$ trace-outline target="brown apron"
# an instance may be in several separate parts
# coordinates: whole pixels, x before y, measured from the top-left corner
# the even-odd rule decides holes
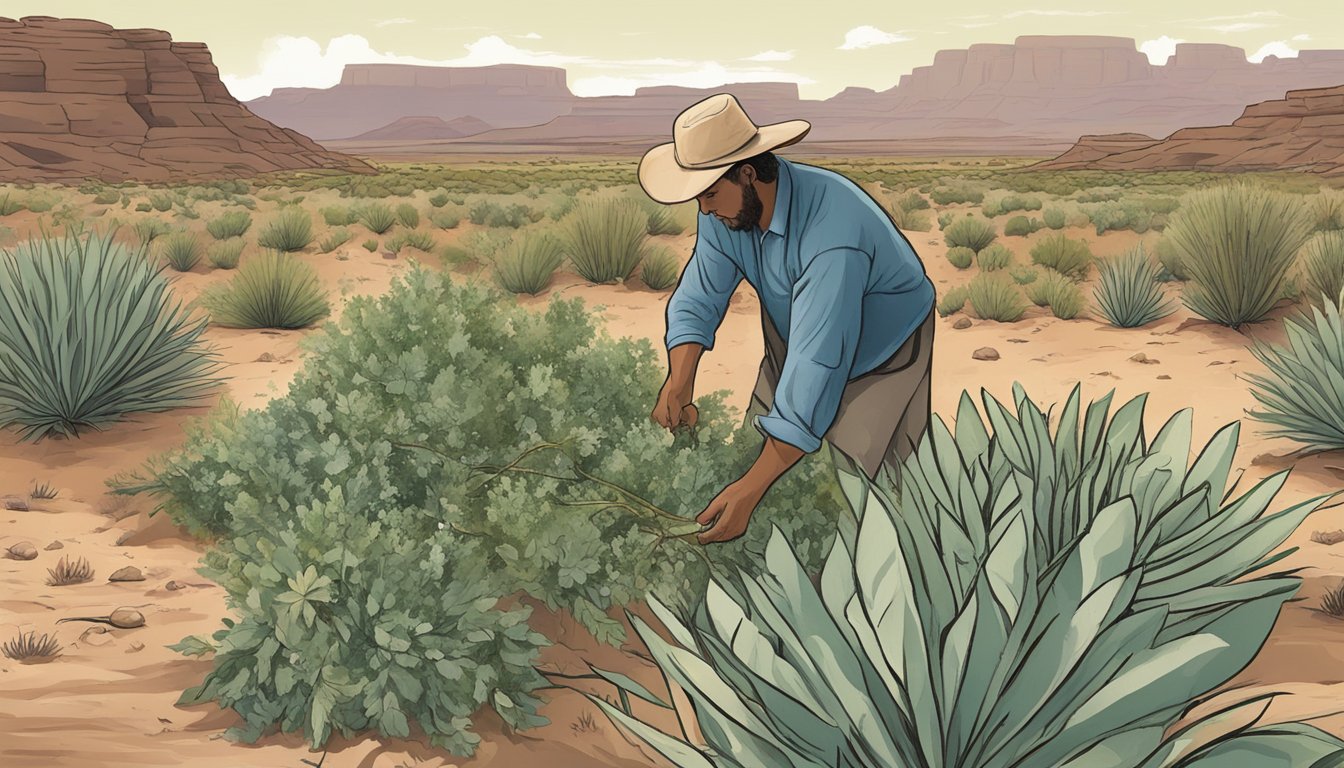
[[[900,466],[921,439],[929,424],[931,405],[930,385],[936,315],[931,307],[927,317],[902,346],[887,360],[872,371],[850,380],[844,389],[835,421],[824,436],[825,440],[855,461],[872,479],[876,479],[880,468],[884,464],[898,476]],[[762,306],[761,311],[765,352],[745,423],[751,423],[754,416],[769,413],[786,354],[786,345]]]

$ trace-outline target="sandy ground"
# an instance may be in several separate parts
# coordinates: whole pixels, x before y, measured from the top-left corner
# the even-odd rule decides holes
[[[0,436],[0,491],[29,501],[29,511],[0,511],[0,548],[28,540],[39,550],[34,561],[0,559],[0,638],[54,631],[65,650],[51,663],[28,666],[0,657],[0,766],[298,766],[321,759],[296,735],[269,736],[253,746],[234,745],[221,736],[239,718],[213,705],[175,706],[179,694],[205,677],[211,662],[182,656],[165,647],[188,635],[212,633],[229,614],[221,589],[194,572],[202,550],[161,515],[150,518],[147,500],[118,501],[107,495],[104,481],[181,442],[184,420],[207,412],[198,408],[141,416],[75,440],[20,444],[10,431]],[[1177,410],[1193,406],[1196,446],[1256,404],[1242,376],[1260,369],[1241,334],[1191,318],[1184,310],[1146,329],[1117,330],[1091,318],[1062,322],[1035,308],[1012,325],[976,320],[966,330],[952,328],[959,315],[940,319],[935,335],[933,408],[950,422],[962,390],[986,391],[1009,402],[1013,381],[1021,382],[1038,404],[1060,403],[1079,382],[1086,401],[1115,390],[1117,404],[1148,391],[1147,431],[1150,436]],[[1344,511],[1319,511],[1287,544],[1300,548],[1285,565],[1304,569],[1303,601],[1287,606],[1263,654],[1236,682],[1254,691],[1277,690],[1298,694],[1275,702],[1270,718],[1319,717],[1335,712],[1344,689],[1344,625],[1312,609],[1344,573],[1344,549],[1309,542],[1311,531],[1344,528]],[[335,768],[460,765],[508,768],[656,765],[577,693],[548,691],[550,725],[524,734],[508,733],[491,714],[476,718],[483,743],[476,757],[463,760],[409,741],[373,738],[333,739],[323,765]],[[227,361],[228,393],[245,407],[255,407],[284,391],[301,362],[297,341],[311,331],[241,331],[212,328],[206,333]],[[745,407],[761,354],[759,304],[745,283],[730,306],[714,351],[705,355],[698,380],[700,391],[729,390],[738,407]],[[1245,421],[1235,467],[1246,472],[1239,489],[1281,468],[1294,470],[1274,509],[1341,487],[1344,457],[1328,455],[1293,461],[1293,444],[1263,437],[1256,423]],[[577,296],[600,306],[610,332],[662,342],[666,294],[637,286],[590,286],[571,275],[559,275],[550,293],[523,302],[541,307],[550,295]],[[559,672],[584,672],[583,661],[623,671],[658,690],[658,670],[630,653],[598,646],[567,618],[540,610],[537,625],[561,644],[547,651],[543,667]],[[350,244],[343,262],[326,253],[302,255],[319,269],[339,315],[341,289],[376,294],[408,266],[406,257],[388,260]],[[946,262],[941,234],[908,232],[940,291],[968,279]],[[88,558],[96,574],[88,584],[48,587],[44,577],[62,556]],[[146,616],[146,627],[124,630],[91,623],[54,623],[61,617],[105,615],[119,606],[135,607]],[[1141,239],[1129,231],[1101,236],[1076,229],[1101,257],[1119,253]],[[180,277],[179,289],[187,299],[220,275],[203,271]],[[130,564],[142,570],[145,581],[108,584],[109,573]],[[1045,232],[1026,238],[1000,238],[1027,264],[1030,244]],[[55,501],[27,500],[34,483],[50,483],[60,491]],[[685,258],[694,242],[690,234],[666,240]],[[1333,715],[1317,723],[1344,736],[1344,716]],[[971,353],[984,346],[998,350],[996,361],[974,360]],[[1130,358],[1141,351],[1151,360],[1143,364]]]

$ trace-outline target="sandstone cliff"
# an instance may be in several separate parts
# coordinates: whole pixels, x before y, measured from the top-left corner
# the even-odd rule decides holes
[[[445,121],[441,118],[429,116],[412,116],[400,118],[386,125],[353,137],[350,141],[371,141],[378,140],[401,141],[413,141],[452,139],[475,135],[490,130],[492,126],[472,116],[463,117]]]
[[[200,177],[246,176],[268,171],[319,168],[363,173],[373,169],[361,161],[323,149],[304,136],[260,119],[228,94],[204,44],[173,42],[167,32],[149,29],[119,29],[91,20],[28,17],[17,21],[0,17],[0,181],[74,181],[87,179],[160,181]]]

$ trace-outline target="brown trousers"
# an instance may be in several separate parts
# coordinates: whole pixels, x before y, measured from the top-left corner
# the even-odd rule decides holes
[[[930,421],[932,356],[936,319],[932,307],[927,317],[904,344],[887,360],[873,370],[849,381],[843,392],[836,419],[823,438],[856,462],[874,480],[884,464],[898,478],[900,466],[922,439]],[[762,320],[765,351],[745,423],[750,423],[753,417],[769,413],[787,352],[785,343],[762,307]]]

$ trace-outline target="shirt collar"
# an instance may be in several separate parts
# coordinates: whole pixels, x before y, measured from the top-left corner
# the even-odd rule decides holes
[[[792,189],[791,170],[788,162],[779,157],[778,164],[778,182],[772,220],[767,232],[776,234],[782,238],[786,236],[791,201]],[[763,240],[766,233],[762,233]]]

